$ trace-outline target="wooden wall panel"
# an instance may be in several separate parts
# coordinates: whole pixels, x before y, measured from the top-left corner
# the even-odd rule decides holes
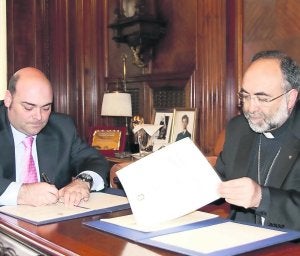
[[[189,1],[183,0],[169,1],[171,0],[149,0],[146,2],[156,2],[157,12],[167,22],[167,30],[166,34],[158,43],[154,48],[154,55],[153,59],[146,68],[139,68],[132,64],[133,61],[132,54],[129,48],[126,44],[117,44],[112,40],[113,34],[112,29],[109,29],[108,77],[122,77],[122,65],[121,56],[125,53],[128,57],[128,76],[135,76],[143,74],[158,74],[170,73],[170,75],[178,73],[188,73],[192,74],[195,68],[196,34],[195,35],[196,23],[196,1],[194,0]],[[109,0],[109,23],[113,23],[115,17],[114,12],[120,0]]]
[[[152,63],[152,73],[189,73],[191,76],[195,68],[196,58],[195,59],[196,49],[196,33],[197,1],[175,0],[177,1],[161,0],[158,3],[162,17],[167,21],[167,34],[159,43],[155,48],[155,57]]]
[[[278,49],[284,51],[300,63],[300,6],[300,2],[297,0],[262,0],[260,1],[244,0],[244,27],[243,36],[244,40],[243,49],[244,54],[243,63],[244,70],[249,65],[251,57],[258,51],[272,49]]]
[[[235,54],[236,44],[235,40],[226,40],[231,35],[236,36],[235,31],[236,20],[228,17],[236,12],[228,13],[228,2],[235,6],[237,0],[192,0],[188,1],[182,0],[148,0],[155,3],[160,13],[168,23],[167,33],[155,48],[155,56],[147,68],[141,69],[131,64],[131,54],[127,45],[117,44],[112,40],[112,31],[107,27],[114,19],[114,12],[119,0],[30,0],[8,0],[8,15],[9,23],[8,54],[9,72],[11,73],[22,65],[26,66],[32,65],[42,69],[49,77],[53,85],[55,95],[54,102],[56,111],[67,113],[73,117],[81,135],[87,139],[89,126],[112,123],[112,119],[100,117],[100,111],[103,93],[109,84],[113,85],[114,79],[122,77],[122,64],[121,57],[123,52],[128,55],[128,65],[129,87],[136,88],[141,88],[139,103],[143,114],[150,122],[152,115],[152,89],[162,86],[184,88],[186,100],[186,107],[195,107],[199,109],[197,123],[196,141],[206,154],[212,150],[217,135],[225,125],[226,120],[234,114],[233,99],[236,77],[236,59],[229,54]],[[228,20],[233,21],[233,29],[228,29]],[[228,55],[231,62],[227,66]]]
[[[197,50],[195,78],[195,95],[194,104],[199,110],[199,114],[197,123],[198,127],[198,141],[203,152],[208,153],[213,148],[217,134],[223,127],[226,114],[225,104],[226,80],[226,6],[226,2],[217,0],[198,0],[197,13]]]
[[[51,21],[49,25],[50,26],[49,37],[51,38],[50,47],[50,53],[51,57],[50,61],[50,75],[49,77],[54,89],[54,105],[55,111],[66,113],[69,113],[70,92],[73,90],[69,80],[70,76],[70,69],[67,61],[69,58],[69,43],[68,12],[68,8],[67,1],[54,1],[49,2],[49,16],[52,17]]]
[[[104,78],[105,68],[104,47],[105,37],[103,39],[106,21],[106,18],[104,9],[106,2],[93,0],[89,1],[80,0],[74,1],[59,1],[50,1],[50,6],[49,10],[53,19],[50,36],[54,43],[51,53],[51,74],[50,78],[56,88],[55,106],[57,111],[70,114],[74,119],[81,135],[88,139],[89,128],[100,123],[100,111],[102,99],[102,95],[105,87]]]
[[[74,119],[80,134],[87,139],[89,127],[101,123],[100,112],[102,97],[105,86],[104,77],[106,61],[104,52],[106,39],[107,21],[106,9],[107,1],[87,0],[25,0],[8,0],[7,5],[8,27],[8,77],[21,67],[30,66],[37,67],[46,73],[53,85],[54,91],[54,107],[56,111],[70,114]]]
[[[8,30],[7,42],[8,50],[8,80],[11,76],[11,75],[19,69],[28,66],[32,66],[37,67],[44,71],[47,74],[49,74],[48,49],[49,42],[48,31],[48,27],[47,0],[42,0],[38,1],[34,0],[21,1],[7,0],[7,24]]]

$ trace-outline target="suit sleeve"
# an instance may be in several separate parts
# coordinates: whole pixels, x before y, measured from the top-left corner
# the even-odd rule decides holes
[[[71,158],[71,164],[74,168],[76,172],[72,175],[77,176],[80,172],[87,171],[87,170],[95,172],[101,176],[104,181],[106,186],[107,186],[108,176],[108,163],[104,156],[97,150],[93,148],[90,146],[79,137],[76,131],[74,133],[74,137],[72,145]]]
[[[300,212],[300,177],[299,160],[298,163],[298,171],[293,170],[293,174],[298,173],[297,175],[293,175],[289,176],[281,188],[269,187],[270,195],[270,204],[267,210],[266,215],[266,225],[277,228],[286,228],[300,230],[300,224],[299,220]]]
[[[71,182],[72,178],[84,171],[93,171],[101,176],[106,187],[108,183],[108,175],[109,167],[108,162],[104,156],[100,152],[89,145],[78,135],[74,122],[69,116],[62,114],[53,114],[47,125],[38,138],[38,144],[39,163],[40,167],[47,171],[50,179],[55,181],[56,188],[62,188]]]

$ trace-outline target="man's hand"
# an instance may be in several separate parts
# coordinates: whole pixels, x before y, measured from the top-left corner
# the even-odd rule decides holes
[[[251,179],[247,177],[243,177],[243,178],[236,179],[224,182],[221,183],[219,187],[219,192],[221,197],[225,199],[228,203],[246,208],[257,207],[259,206],[261,200],[262,192],[261,186]]]
[[[87,202],[90,196],[90,190],[89,183],[81,180],[76,179],[71,182],[71,183],[59,190],[59,200],[65,204],[67,206],[75,206],[79,205],[82,200]]]
[[[37,183],[23,184],[20,189],[18,194],[17,203],[18,204],[37,206],[52,204],[56,203],[58,200],[58,191],[56,187],[47,183],[43,182],[39,182]]]

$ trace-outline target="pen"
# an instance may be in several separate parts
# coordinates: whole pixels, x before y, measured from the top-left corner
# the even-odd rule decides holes
[[[86,209],[90,209],[90,208],[83,206],[79,205],[75,205],[75,204],[72,206],[79,208]],[[63,197],[60,197],[58,201],[60,203],[64,204]]]
[[[47,183],[50,184],[51,184],[51,182],[47,175],[43,172],[42,171],[41,177],[42,175],[42,180]]]
[[[78,205],[73,205],[76,207],[84,209],[90,209],[90,208]]]

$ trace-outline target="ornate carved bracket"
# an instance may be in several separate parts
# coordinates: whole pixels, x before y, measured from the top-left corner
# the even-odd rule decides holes
[[[137,66],[142,68],[146,66],[149,60],[153,58],[152,49],[165,34],[166,30],[166,22],[157,16],[146,12],[145,4],[145,0],[137,0],[134,6],[133,16],[128,17],[124,13],[119,7],[115,10],[116,16],[115,22],[109,25],[109,28],[113,29],[114,33],[113,40],[118,43],[126,43],[132,51],[133,55],[133,63]]]

